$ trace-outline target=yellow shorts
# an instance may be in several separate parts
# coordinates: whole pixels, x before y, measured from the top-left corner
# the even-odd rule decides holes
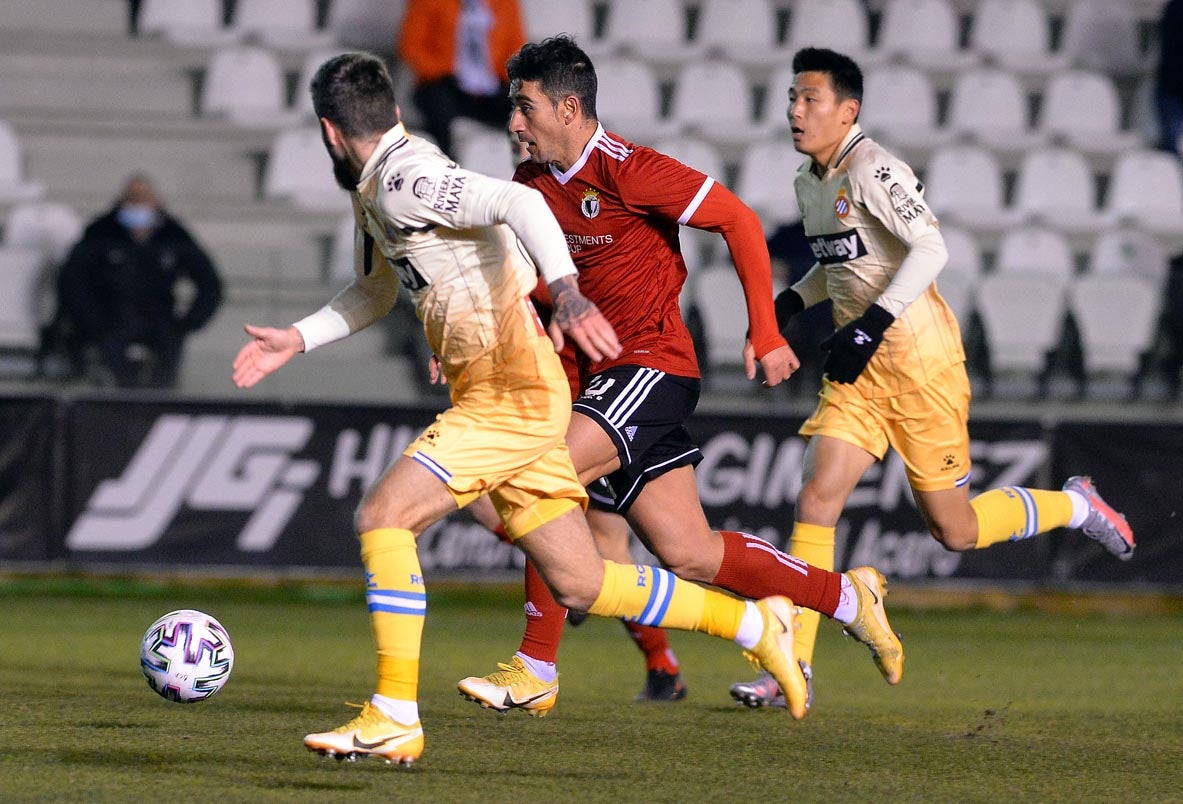
[[[474,365],[472,374],[481,378],[465,383],[464,391],[453,397],[453,406],[442,413],[403,453],[437,475],[462,508],[486,492],[513,540],[578,506],[586,509],[587,495],[574,469],[564,440],[571,413],[570,393],[562,366],[547,338],[528,338],[515,353],[487,366]]]
[[[824,378],[818,407],[799,431],[802,436],[825,435],[851,443],[882,459],[890,445],[902,457],[911,486],[918,491],[937,491],[961,486],[968,482],[971,465],[967,424],[971,391],[963,363],[955,363],[921,388],[891,397],[867,398],[857,391],[854,384],[837,384]]]

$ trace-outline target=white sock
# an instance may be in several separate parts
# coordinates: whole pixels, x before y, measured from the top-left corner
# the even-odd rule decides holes
[[[845,574],[840,574],[841,586],[839,603],[832,618],[845,625],[849,625],[857,615],[858,607],[857,594],[851,582]]]
[[[396,699],[374,693],[371,698],[371,703],[388,717],[403,725],[411,725],[419,722],[419,713],[416,701],[411,701]]]
[[[1090,509],[1087,501],[1083,495],[1073,490],[1066,490],[1065,492],[1069,497],[1072,503],[1073,512],[1067,527],[1076,528],[1080,528],[1090,513]]]
[[[544,682],[551,683],[557,679],[557,669],[554,663],[546,662],[530,657],[518,651],[515,655],[522,659],[522,660],[531,673]]]
[[[763,634],[764,624],[764,619],[755,602],[750,600],[745,602],[745,611],[737,634],[734,641],[742,647],[749,650],[755,647]]]

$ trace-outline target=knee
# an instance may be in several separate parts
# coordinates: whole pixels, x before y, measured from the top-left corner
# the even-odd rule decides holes
[[[845,502],[845,495],[832,492],[810,480],[803,486],[798,494],[796,502],[796,520],[819,524],[836,522],[840,515]]]
[[[977,535],[976,519],[946,520],[942,521],[934,519],[929,521],[929,529],[936,540],[949,551],[958,552],[973,550],[977,545]]]
[[[710,583],[718,573],[718,561],[714,567],[709,566],[706,551],[690,551],[680,550],[672,555],[662,554],[658,556],[663,566],[678,577],[685,580]]]
[[[356,533],[361,534],[384,527],[388,527],[392,525],[383,514],[376,502],[366,497],[357,508],[354,515],[354,525]]]

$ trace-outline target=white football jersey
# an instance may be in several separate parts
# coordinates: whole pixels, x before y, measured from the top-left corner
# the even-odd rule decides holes
[[[807,238],[825,278],[826,293],[833,301],[835,324],[839,327],[862,315],[888,287],[916,238],[939,225],[925,201],[922,186],[908,165],[865,136],[856,124],[843,142],[836,156],[820,178],[812,171],[812,160],[807,160],[795,177],[795,190]],[[917,388],[949,366],[965,359],[957,320],[932,283],[907,307],[885,334],[884,340],[857,382],[868,396],[891,396]]]

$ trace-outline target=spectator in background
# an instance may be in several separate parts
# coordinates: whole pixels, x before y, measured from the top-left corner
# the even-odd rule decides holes
[[[1167,0],[1158,24],[1159,44],[1159,62],[1156,76],[1155,97],[1158,112],[1161,137],[1159,147],[1163,150],[1179,154],[1180,138],[1183,134],[1183,0]]]
[[[214,314],[222,298],[222,285],[212,261],[181,224],[164,209],[150,179],[139,175],[129,178],[113,209],[91,222],[67,258],[59,277],[59,326],[68,329],[75,349],[94,353],[118,386],[172,387],[176,383],[185,335],[202,327]],[[185,279],[193,284],[192,299],[178,311],[178,287]]]
[[[526,40],[517,0],[410,0],[402,24],[398,54],[413,70],[416,82],[412,100],[424,117],[426,131],[446,154],[454,157],[451,124],[456,117],[467,117],[496,128],[503,127],[511,111],[505,63]]]

